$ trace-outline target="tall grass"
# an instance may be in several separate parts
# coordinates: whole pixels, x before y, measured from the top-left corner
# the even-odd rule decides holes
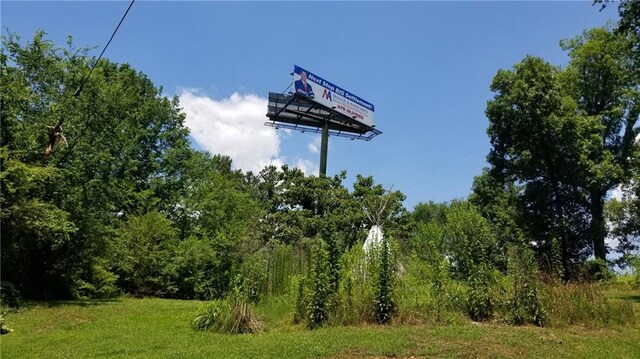
[[[638,322],[638,313],[634,312],[632,301],[609,298],[607,291],[613,285],[635,288],[635,276],[627,275],[624,281],[617,277],[610,281],[593,284],[586,282],[564,284],[557,280],[551,280],[539,271],[530,251],[519,247],[511,253],[506,271],[488,267],[465,278],[453,277],[450,260],[434,250],[429,256],[412,256],[394,259],[395,277],[391,290],[397,308],[390,322],[396,324],[459,323],[466,320],[484,320],[519,325],[531,323],[538,325],[562,327],[576,324],[590,326],[626,325]],[[321,299],[313,297],[318,288],[329,285],[328,275],[324,269],[319,283],[313,275],[309,244],[295,246],[274,244],[261,254],[266,264],[261,293],[267,298],[286,298],[291,316],[288,323],[308,325],[311,317],[318,317],[318,323],[334,326],[368,324],[376,323],[376,286],[380,279],[377,273],[376,261],[370,261],[360,245],[343,252],[338,266],[340,270],[338,291],[322,291]],[[242,318],[244,313],[251,317],[249,307],[238,307],[237,316]],[[227,311],[233,312],[230,303]],[[245,321],[251,327],[253,322]]]
[[[609,298],[600,285],[587,283],[569,283],[564,285],[556,284],[545,285],[541,288],[543,292],[542,303],[548,314],[548,321],[550,326],[563,326],[577,324],[593,326],[625,325],[636,323],[638,318],[630,301]]]

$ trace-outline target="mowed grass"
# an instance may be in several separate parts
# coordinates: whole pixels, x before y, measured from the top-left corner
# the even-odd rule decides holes
[[[17,313],[9,313],[6,317],[7,326],[16,331],[0,337],[0,357],[5,358],[241,358],[317,358],[321,357],[348,358],[408,357],[463,358],[511,357],[534,358],[640,358],[640,327],[590,328],[576,326],[563,328],[518,327],[496,324],[463,323],[450,325],[333,327],[310,331],[302,327],[291,325],[290,306],[283,300],[273,300],[258,307],[257,312],[262,318],[265,328],[261,334],[227,335],[192,330],[189,325],[202,302],[159,299],[142,299],[123,298],[112,301],[80,301],[45,303]],[[638,293],[630,293],[630,300],[637,298]]]

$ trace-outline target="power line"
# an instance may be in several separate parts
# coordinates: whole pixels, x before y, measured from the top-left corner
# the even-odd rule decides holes
[[[130,10],[135,2],[135,0],[132,0],[127,8],[100,54],[92,66],[88,74],[83,79],[73,95],[76,99],[81,93],[84,86],[92,74],[107,49],[124,21]],[[51,148],[51,152],[53,152],[53,147],[59,139],[55,136],[59,136],[64,139],[62,126],[66,117],[61,117],[56,127],[50,126],[49,131],[49,145]],[[77,138],[70,147],[63,158],[63,161],[73,149],[77,142]],[[66,144],[66,139],[64,141]]]
[[[135,0],[132,0],[128,7],[112,34],[110,38],[97,59],[91,68],[89,73],[85,76],[80,85],[77,89],[74,94],[75,97],[79,96],[82,91],[83,87],[88,80],[94,70],[115,36],[121,25],[135,2]]]

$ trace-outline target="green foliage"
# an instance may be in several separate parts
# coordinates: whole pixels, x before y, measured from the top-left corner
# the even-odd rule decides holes
[[[616,260],[616,264],[624,268],[629,265],[640,249],[640,145],[634,154],[635,162],[633,169],[633,177],[630,183],[619,188],[622,194],[622,198],[609,201],[606,206],[606,215],[611,229],[610,234],[618,243],[615,250],[622,255]]]
[[[17,309],[22,306],[23,302],[22,297],[19,291],[13,288],[2,283],[0,291],[0,313],[4,313],[5,311],[10,310]]]
[[[222,300],[214,300],[207,303],[199,309],[196,317],[191,324],[192,328],[198,330],[213,330],[222,333],[240,334],[251,333],[257,333],[260,329],[260,325],[253,311],[252,305],[246,294],[242,293],[241,288],[236,287],[229,298]]]
[[[495,77],[490,89],[497,95],[488,103],[486,112],[490,122],[488,132],[493,146],[488,157],[491,166],[488,173],[499,186],[521,186],[515,193],[524,234],[537,243],[545,252],[550,250],[549,242],[555,237],[560,243],[565,276],[574,276],[573,263],[582,261],[593,251],[595,257],[604,260],[606,255],[605,239],[607,232],[604,217],[604,202],[608,191],[630,179],[640,105],[639,79],[631,61],[634,55],[629,38],[608,29],[599,28],[586,31],[581,36],[561,42],[562,48],[569,51],[570,62],[563,71],[539,58],[527,57],[511,70],[501,70]]]
[[[337,234],[337,229],[334,223],[328,221],[321,233],[323,241],[327,244],[329,275],[329,283],[328,294],[337,294],[340,280],[340,259],[343,252]]]
[[[79,279],[75,286],[75,290],[74,297],[84,299],[94,298],[99,299],[112,298],[117,296],[121,293],[116,284],[118,277],[117,275],[106,269],[106,263],[99,263],[97,262],[92,265],[91,272],[90,270],[88,280]]]
[[[0,178],[2,182],[0,204],[2,240],[0,244],[2,249],[2,271],[3,279],[15,282],[26,296],[68,296],[74,278],[63,277],[74,272],[75,263],[69,253],[78,244],[73,238],[78,229],[71,219],[69,213],[46,200],[46,189],[48,184],[59,179],[59,171],[53,168],[27,164],[21,161],[4,146],[0,150],[1,169]]]
[[[170,272],[173,276],[175,285],[177,289],[175,296],[179,298],[209,300],[222,297],[222,284],[223,282],[226,289],[228,278],[220,278],[226,274],[219,271],[221,266],[221,262],[219,257],[213,246],[207,238],[198,239],[193,235],[177,243],[172,261],[172,266]]]
[[[633,279],[635,288],[640,288],[640,256],[634,256],[629,259],[629,261],[631,264],[633,271]]]
[[[419,258],[425,261],[435,261],[440,260],[444,250],[445,242],[444,244],[445,234],[443,225],[432,221],[425,224],[421,223],[417,223],[415,234],[408,240],[410,247],[408,253],[414,254]]]
[[[267,275],[265,292],[272,295],[281,295],[289,292],[292,281],[292,277],[308,273],[311,241],[307,239],[303,239],[295,245],[287,245],[277,242],[269,242],[262,250],[262,255],[266,256],[267,264]]]
[[[2,273],[19,286],[27,297],[68,297],[75,293],[104,295],[103,287],[109,276],[96,269],[99,265],[108,272],[112,269],[103,265],[120,222],[133,213],[147,213],[149,208],[168,209],[175,205],[176,196],[169,195],[170,190],[179,184],[181,158],[188,152],[188,132],[183,125],[184,115],[180,113],[177,100],[166,99],[144,74],[137,72],[128,65],[118,65],[102,59],[79,96],[72,96],[93,60],[87,56],[87,49],[74,48],[70,40],[65,48],[56,47],[41,31],[29,41],[23,42],[13,33],[3,36],[0,96],[2,100],[0,145],[3,149],[2,188]],[[47,126],[53,126],[64,120],[64,131],[69,146],[55,146],[53,155],[46,160],[43,155],[47,140]]]

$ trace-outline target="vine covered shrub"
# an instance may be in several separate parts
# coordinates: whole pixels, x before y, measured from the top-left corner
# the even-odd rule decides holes
[[[375,289],[375,308],[376,320],[378,324],[384,324],[389,323],[396,310],[396,305],[393,294],[394,270],[394,266],[392,262],[391,250],[390,250],[387,239],[383,239],[379,247],[373,250],[380,252],[376,255],[379,259],[376,276],[377,281]]]
[[[494,307],[494,302],[491,296],[491,288],[493,287],[494,281],[490,268],[485,263],[477,266],[475,270],[471,271],[468,281],[469,288],[467,294],[467,299],[466,303],[467,307],[467,311],[472,320],[477,321],[489,320],[492,316]]]
[[[374,306],[374,295],[373,286],[371,282],[372,274],[369,270],[370,268],[367,264],[367,257],[362,246],[355,246],[341,256],[341,278],[340,287],[337,295],[339,303],[333,316],[332,323],[340,325],[351,325],[363,323],[371,323],[375,321]]]
[[[329,315],[328,310],[328,302],[330,294],[330,266],[329,268],[327,244],[320,238],[313,249],[312,256],[312,262],[311,295],[308,312],[309,316],[308,325],[311,329],[324,325],[328,319]]]

